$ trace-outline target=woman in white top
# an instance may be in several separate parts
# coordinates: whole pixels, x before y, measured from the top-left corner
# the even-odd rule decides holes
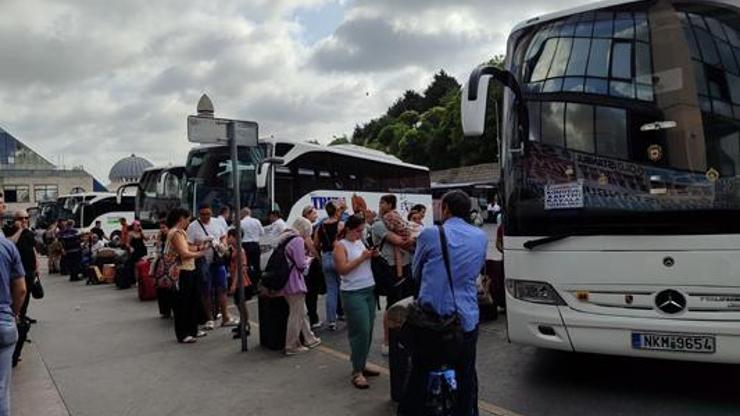
[[[351,359],[353,368],[351,382],[357,389],[365,389],[369,387],[366,376],[378,376],[379,372],[366,367],[367,358],[372,341],[373,326],[375,318],[376,300],[374,294],[374,282],[370,259],[378,254],[377,250],[367,249],[363,243],[362,238],[365,228],[363,219],[357,216],[351,216],[346,222],[344,228],[340,234],[340,239],[334,248],[333,253],[335,267],[340,276],[340,291],[342,303],[345,313],[351,350]]]

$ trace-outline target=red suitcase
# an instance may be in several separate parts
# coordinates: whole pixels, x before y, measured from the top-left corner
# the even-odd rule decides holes
[[[136,263],[137,286],[139,299],[143,301],[153,300],[156,299],[156,286],[154,277],[150,273],[150,261],[147,259],[143,259]]]

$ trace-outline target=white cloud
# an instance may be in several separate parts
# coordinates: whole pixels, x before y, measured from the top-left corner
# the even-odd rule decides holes
[[[63,154],[67,165],[82,164],[103,181],[114,161],[135,152],[157,163],[183,163],[190,144],[185,139],[185,120],[204,91],[213,98],[218,116],[257,120],[264,134],[297,138],[327,139],[335,135],[350,134],[355,126],[381,114],[405,88],[422,89],[439,68],[461,77],[476,64],[504,51],[506,34],[515,22],[539,13],[583,0],[549,2],[538,0],[522,5],[502,7],[495,2],[479,0],[455,3],[441,0],[267,0],[202,2],[194,0],[135,0],[104,2],[96,0],[5,0],[0,18],[0,125],[53,161]],[[319,10],[323,7],[342,7],[344,19],[329,36],[311,45],[301,37],[307,35],[295,13],[301,10]]]

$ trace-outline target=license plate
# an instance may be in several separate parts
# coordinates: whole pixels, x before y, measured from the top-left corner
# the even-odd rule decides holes
[[[715,353],[715,345],[716,341],[714,336],[706,335],[699,335],[668,333],[643,333],[633,332],[631,336],[632,349],[680,352],[693,353]]]

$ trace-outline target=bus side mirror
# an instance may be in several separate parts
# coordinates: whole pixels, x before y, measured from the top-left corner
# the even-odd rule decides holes
[[[515,99],[515,109],[517,113],[518,125],[518,143],[525,143],[529,135],[528,110],[519,84],[512,72],[490,65],[480,65],[472,72],[468,81],[463,90],[461,100],[462,128],[465,136],[481,136],[485,130],[485,120],[489,85],[491,78],[513,91]]]
[[[135,188],[137,193],[139,189],[139,184],[137,183],[130,183],[122,185],[117,189],[116,194],[116,204],[120,205],[122,203],[122,199],[127,189],[131,188]]]
[[[263,189],[267,187],[268,178],[268,174],[271,166],[279,166],[284,164],[284,160],[280,158],[276,158],[267,158],[261,161],[258,165],[256,176],[256,185],[258,189]]]
[[[471,74],[471,81],[465,84],[462,91],[461,104],[462,128],[465,136],[474,137],[483,135],[485,130],[485,117],[486,113],[489,83],[492,77],[489,75],[485,75],[477,79],[476,84],[472,80]],[[475,94],[469,94],[471,88],[475,88]]]

